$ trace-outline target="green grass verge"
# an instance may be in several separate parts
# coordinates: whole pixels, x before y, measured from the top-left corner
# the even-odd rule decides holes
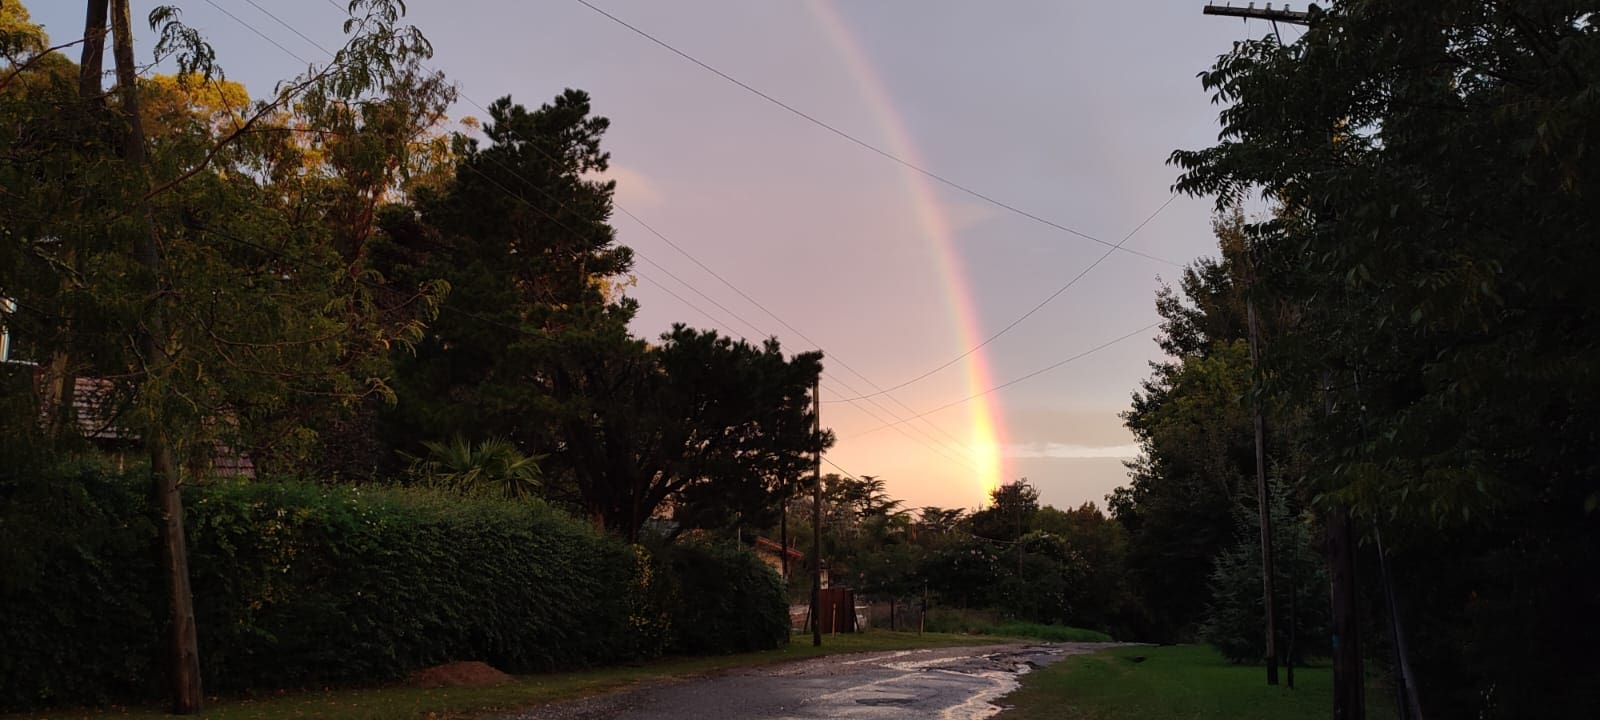
[[[334,718],[361,720],[393,720],[426,717],[470,717],[497,711],[506,711],[547,702],[589,696],[647,681],[695,676],[740,667],[748,667],[843,653],[960,646],[1001,642],[1004,638],[928,633],[874,631],[869,633],[825,636],[821,648],[810,645],[810,636],[795,635],[794,642],[777,650],[721,656],[665,659],[637,666],[622,666],[575,672],[520,676],[515,683],[489,688],[426,689],[391,687],[287,693],[265,698],[211,700],[203,716],[220,720],[264,720]],[[172,717],[155,708],[111,708],[105,709],[60,711],[27,717],[58,718],[120,718],[130,720],[166,720]]]
[[[1011,708],[1001,714],[998,720],[1117,720],[1137,718],[1181,718],[1187,720],[1318,720],[1330,716],[1332,692],[1331,670],[1324,668],[1296,668],[1296,689],[1265,686],[1264,667],[1231,665],[1208,646],[1172,646],[1118,648],[1066,659],[1023,677],[1022,688],[1000,701]],[[1369,718],[1393,718],[1393,713],[1369,701]]]
[[[938,632],[1032,639],[1051,642],[1109,642],[1113,640],[1108,634],[1098,631],[1061,625],[1053,625],[1001,619],[993,611],[978,611],[954,609],[937,609],[929,612],[927,630]]]
[[[1017,622],[1003,622],[993,627],[993,635],[1036,639],[1051,642],[1112,642],[1112,637],[1105,633],[1076,627]]]

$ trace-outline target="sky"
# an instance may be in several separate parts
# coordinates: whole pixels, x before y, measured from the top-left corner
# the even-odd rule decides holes
[[[838,436],[823,471],[878,476],[908,506],[977,507],[995,482],[1027,478],[1053,506],[1098,502],[1127,479],[1123,462],[1138,451],[1119,416],[1161,352],[1155,343],[1155,291],[1187,262],[1214,251],[1210,200],[1172,196],[1171,150],[1205,147],[1217,138],[1216,107],[1196,77],[1235,41],[1271,32],[1266,25],[1201,15],[1204,0],[1106,2],[918,0],[589,0],[594,6],[847,136],[990,199],[963,192],[774,104],[653,42],[575,0],[410,0],[408,20],[434,43],[434,61],[463,92],[454,117],[486,115],[478,106],[505,95],[534,107],[570,87],[590,92],[596,113],[608,117],[619,241],[637,250],[635,333],[654,338],[677,321],[756,339],[776,335],[786,351],[824,350],[822,420]],[[170,0],[211,41],[228,76],[259,96],[327,56],[295,31],[330,49],[340,44],[343,13],[332,0]],[[25,4],[58,43],[82,31],[82,2],[32,0]],[[156,4],[134,0],[139,62],[149,62],[153,39],[141,20]],[[1148,219],[1123,247],[1103,259],[1107,246],[1022,215],[1022,212],[1114,245]],[[1082,274],[1070,288],[976,351],[967,354]]]

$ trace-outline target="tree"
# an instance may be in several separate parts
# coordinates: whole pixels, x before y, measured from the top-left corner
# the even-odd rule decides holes
[[[1083,627],[1112,629],[1117,637],[1131,637],[1133,618],[1129,610],[1133,602],[1127,583],[1127,537],[1122,525],[1106,515],[1091,501],[1076,508],[1060,510],[1050,506],[1042,507],[1034,523],[1040,533],[1060,540],[1064,556],[1081,560],[1082,568],[1069,590],[1070,623]]]
[[[620,373],[643,349],[627,347],[626,325],[636,309],[631,298],[605,296],[603,284],[631,267],[631,250],[614,244],[614,230],[608,225],[614,184],[588,178],[606,169],[609,157],[599,146],[609,120],[591,116],[588,95],[571,89],[532,112],[504,97],[491,104],[484,131],[488,144],[457,135],[453,178],[416,188],[409,205],[392,205],[378,212],[382,231],[370,250],[375,268],[398,287],[419,287],[440,278],[452,289],[441,310],[446,320],[432,327],[412,353],[399,349],[393,354],[398,405],[378,413],[378,426],[387,446],[417,453],[424,442],[460,433],[469,437],[506,437],[526,452],[557,451],[560,445],[554,369],[572,354],[611,354]]]
[[[1272,484],[1270,509],[1278,539],[1275,578],[1279,594],[1280,630],[1277,647],[1284,661],[1303,662],[1308,657],[1325,657],[1329,651],[1329,605],[1326,600],[1327,576],[1325,566],[1319,559],[1316,541],[1319,528],[1312,514],[1305,511],[1293,497],[1294,489],[1280,479]],[[1262,573],[1259,522],[1255,512],[1242,508],[1236,512],[1237,542],[1217,555],[1210,576],[1210,598],[1200,630],[1200,637],[1234,663],[1256,663],[1266,654],[1262,632],[1264,614],[1260,580]]]
[[[1234,543],[1236,507],[1253,499],[1254,443],[1248,399],[1251,383],[1242,282],[1244,218],[1234,209],[1220,216],[1214,227],[1221,252],[1218,258],[1201,258],[1185,269],[1176,288],[1165,287],[1157,294],[1156,309],[1164,320],[1159,341],[1171,360],[1152,364],[1152,372],[1122,418],[1140,443],[1141,457],[1129,464],[1130,482],[1107,497],[1111,513],[1127,532],[1128,583],[1144,616],[1138,624],[1141,636],[1167,641],[1191,637],[1203,617],[1213,557]],[[1288,422],[1279,416],[1273,426]]]
[[[1436,716],[1592,716],[1600,701],[1564,679],[1595,673],[1595,658],[1571,639],[1595,634],[1600,580],[1571,570],[1596,550],[1600,478],[1587,452],[1600,421],[1593,397],[1600,385],[1592,360],[1597,350],[1594,203],[1600,167],[1593,154],[1597,27],[1592,6],[1565,2],[1487,3],[1453,0],[1426,4],[1343,3],[1312,13],[1310,30],[1290,47],[1268,40],[1241,43],[1201,77],[1225,108],[1218,145],[1173,154],[1182,191],[1215,196],[1222,207],[1258,190],[1284,211],[1247,229],[1266,294],[1299,308],[1297,327],[1268,346],[1269,391],[1315,420],[1296,440],[1308,457],[1305,488],[1334,524],[1352,523],[1373,552],[1383,538],[1402,628],[1410,628],[1417,670],[1411,684]]]
[[[45,386],[59,388],[44,406],[49,414],[70,404],[77,372],[93,373],[113,386],[106,416],[147,449],[172,616],[172,674],[175,710],[194,713],[202,701],[189,590],[180,485],[185,470],[205,471],[218,442],[248,434],[271,409],[297,397],[342,398],[382,389],[348,371],[411,330],[375,321],[364,289],[347,270],[329,271],[316,263],[321,233],[309,217],[277,214],[245,139],[274,111],[298,100],[354,101],[382,89],[393,65],[427,52],[420,35],[399,26],[398,4],[379,0],[352,5],[360,20],[336,61],[291,83],[247,118],[222,130],[194,94],[167,95],[174,103],[152,103],[165,89],[137,76],[128,3],[89,1],[84,68],[70,83],[70,61],[26,62],[11,69],[0,97],[0,153],[9,159],[0,175],[0,190],[9,198],[0,219],[0,254],[17,261],[0,267],[0,286],[38,330],[38,352],[52,360]],[[214,52],[168,8],[157,8],[150,19],[161,35],[157,53],[177,53],[181,80],[214,78]],[[118,81],[113,97],[100,96],[98,62],[109,19]],[[145,123],[158,108],[166,124],[157,135]],[[76,429],[77,423],[57,420],[57,427]]]
[[[972,513],[969,522],[973,533],[984,538],[1013,542],[1034,528],[1034,520],[1040,508],[1038,490],[1028,483],[1026,477],[1011,483],[1002,483],[990,492],[990,507]]]
[[[780,508],[778,490],[784,478],[794,477],[810,464],[809,457],[832,442],[829,433],[814,431],[809,392],[821,371],[821,354],[813,352],[786,358],[775,338],[759,346],[679,325],[665,335],[657,348],[621,336],[570,349],[566,362],[551,369],[562,439],[553,459],[570,473],[583,509],[598,525],[633,541],[642,526],[659,508],[668,507],[682,527],[719,528],[735,517],[755,528],[776,524]]]

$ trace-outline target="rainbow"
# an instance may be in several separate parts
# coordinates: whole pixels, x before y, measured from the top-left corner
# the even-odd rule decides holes
[[[913,169],[902,167],[906,185],[922,233],[929,241],[946,291],[945,298],[963,348],[976,346],[984,339],[976,317],[974,296],[961,269],[951,224],[944,211],[930,179]],[[831,0],[818,0],[808,4],[826,36],[837,49],[857,81],[859,93],[889,142],[887,150],[911,163],[927,167],[904,121],[896,110],[878,72],[870,62],[860,41],[845,23]],[[984,395],[969,402],[970,444],[966,449],[978,469],[979,504],[987,501],[990,493],[1007,476],[1001,451],[1000,416],[991,395]],[[988,359],[982,349],[963,358],[964,379],[970,394],[980,393],[991,387]]]

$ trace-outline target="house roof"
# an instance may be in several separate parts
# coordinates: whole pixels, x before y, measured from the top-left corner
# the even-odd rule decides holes
[[[762,550],[776,554],[785,550],[778,542],[757,535],[754,540],[758,550]],[[806,554],[789,546],[787,553],[791,559],[803,559]]]

